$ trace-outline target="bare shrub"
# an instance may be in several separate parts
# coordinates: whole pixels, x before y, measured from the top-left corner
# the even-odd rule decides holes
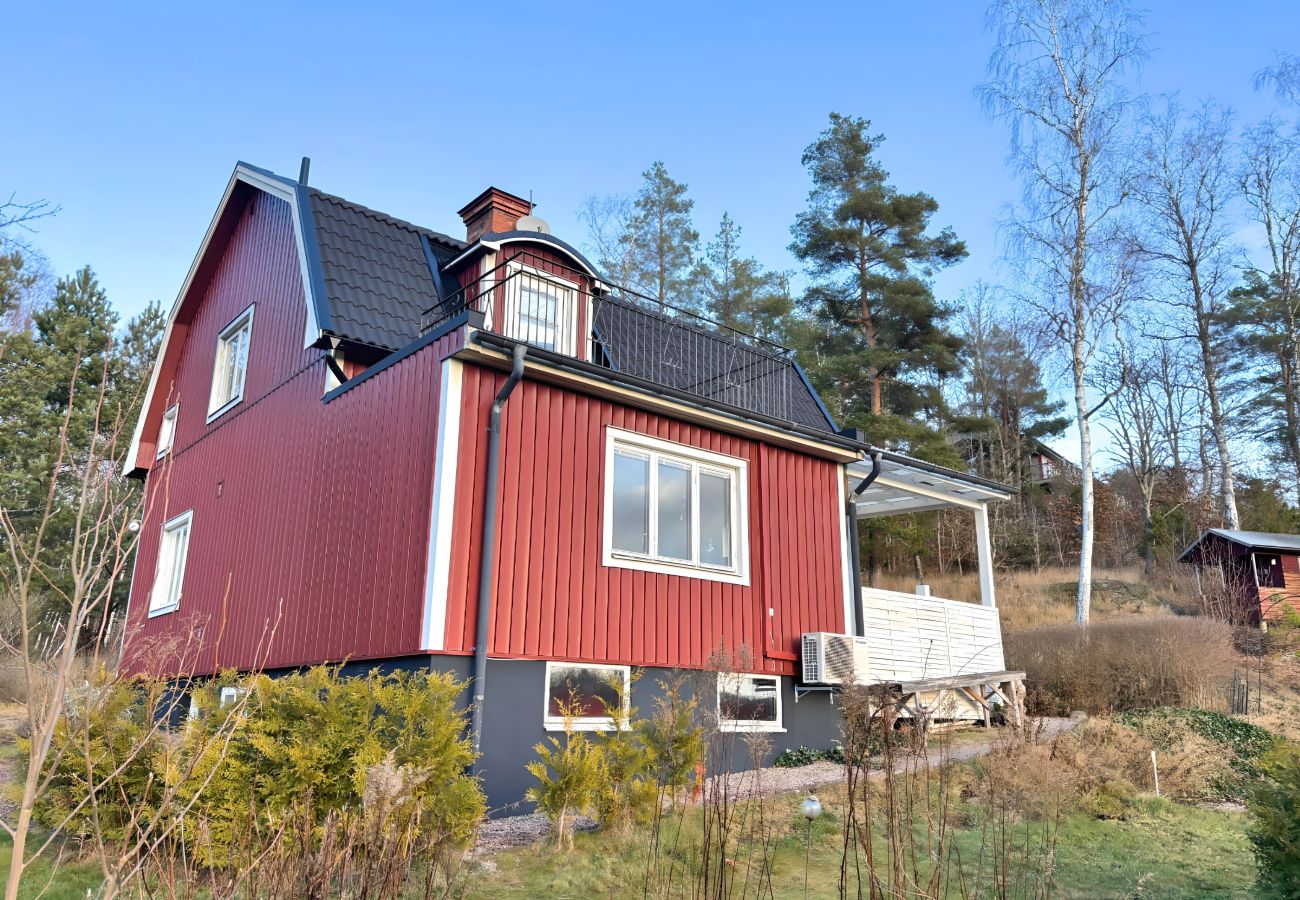
[[[1056,625],[1006,633],[1004,643],[1009,668],[1025,670],[1030,687],[1027,697],[1031,714],[1063,715],[1075,710],[1102,713],[1153,706],[1198,706],[1215,709],[1223,704],[1223,681],[1231,675],[1235,662],[1230,627],[1224,622],[1202,618],[1164,617],[1135,617],[1094,623],[1086,629],[1070,625]]]

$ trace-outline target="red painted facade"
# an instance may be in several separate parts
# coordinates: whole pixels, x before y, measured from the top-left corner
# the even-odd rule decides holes
[[[528,380],[508,401],[503,422],[499,536],[489,652],[494,656],[617,662],[659,666],[705,666],[714,649],[747,647],[754,652],[756,669],[791,674],[802,632],[846,630],[836,463]],[[629,430],[748,461],[751,585],[736,585],[690,577],[607,567],[602,562],[606,426]],[[486,476],[486,414],[506,375],[476,366],[465,367],[457,508],[473,511],[455,522],[447,621],[447,650],[472,651],[479,568],[475,546],[482,529],[482,492]]]
[[[136,465],[147,469],[147,502],[128,619],[127,671],[165,672],[304,665],[328,660],[392,658],[430,652],[421,645],[443,361],[464,348],[464,334],[457,330],[393,362],[376,364],[355,384],[326,402],[324,350],[303,348],[306,311],[290,205],[283,200],[252,190],[226,219],[178,313],[145,421]],[[840,464],[826,459],[624,405],[567,387],[526,378],[505,407],[491,656],[698,667],[719,647],[752,649],[755,670],[793,675],[803,631],[846,631]],[[610,425],[748,461],[749,585],[607,567],[601,562],[606,430]],[[463,367],[445,639],[434,652],[469,654],[473,648],[486,464],[487,414],[505,373],[465,358]],[[206,419],[217,334],[251,303],[255,308],[244,400],[209,424]],[[147,618],[162,522],[193,509],[189,554],[178,611]],[[173,454],[153,464],[154,442],[163,409],[180,400]],[[565,264],[546,247],[513,244],[516,248]],[[192,634],[196,641],[181,655],[175,649]]]

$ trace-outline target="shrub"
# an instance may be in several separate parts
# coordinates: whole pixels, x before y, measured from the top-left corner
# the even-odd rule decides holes
[[[485,803],[479,783],[464,772],[474,759],[458,699],[465,686],[448,675],[372,671],[362,679],[340,675],[337,667],[319,667],[277,679],[258,674],[239,683],[253,695],[226,748],[219,753],[202,737],[221,718],[208,713],[218,708],[218,680],[194,693],[200,715],[183,730],[181,747],[202,748],[213,758],[197,778],[191,853],[207,866],[222,867],[238,864],[268,846],[287,883],[308,876],[324,841],[352,841],[333,851],[340,857],[367,849],[367,828],[379,847],[391,851],[391,827],[404,826],[400,863],[408,867],[416,856],[435,860],[468,843],[484,815]],[[382,824],[375,821],[381,778],[403,782],[402,803],[388,803]]]
[[[652,808],[657,793],[650,771],[650,751],[634,723],[636,708],[631,706],[626,695],[628,688],[621,677],[611,677],[610,682],[616,694],[615,703],[607,703],[605,710],[612,723],[610,730],[597,733],[595,738],[596,750],[600,756],[603,777],[594,799],[594,814],[602,828],[625,831]],[[628,685],[634,683],[641,673],[633,672]]]
[[[1122,722],[1133,727],[1149,739],[1158,751],[1166,752],[1187,747],[1195,737],[1207,744],[1206,754],[1223,761],[1226,766],[1210,785],[1212,795],[1218,798],[1244,798],[1250,789],[1250,783],[1259,776],[1259,763],[1278,743],[1277,736],[1261,727],[1237,718],[1213,711],[1189,708],[1159,708],[1126,712],[1119,717]],[[1164,776],[1164,764],[1162,760],[1162,780]]]
[[[1100,714],[1141,707],[1218,705],[1222,699],[1224,680],[1230,677],[1235,662],[1229,625],[1209,618],[1172,617],[1130,618],[1102,621],[1083,628],[1072,625],[1055,625],[1008,633],[1005,639],[1008,668],[1025,670],[1030,688],[1026,700],[1033,714],[1064,715],[1078,709]]]
[[[825,761],[843,765],[845,760],[842,747],[836,745],[826,749],[814,749],[803,746],[792,749],[788,749],[779,754],[773,762],[773,766],[785,768],[797,768],[809,765],[821,761]]]
[[[561,702],[565,722],[563,741],[552,736],[534,746],[539,759],[527,764],[526,768],[539,782],[528,790],[526,796],[548,816],[556,827],[557,843],[561,846],[573,847],[573,820],[577,815],[591,813],[604,776],[602,755],[585,734],[573,730],[572,718],[575,707]]]
[[[1250,837],[1259,868],[1258,885],[1261,894],[1268,897],[1288,898],[1300,896],[1300,749],[1292,744],[1280,744],[1262,759],[1259,766],[1261,777],[1254,785],[1248,804],[1253,818]]]
[[[699,721],[698,702],[694,696],[686,693],[683,676],[678,675],[660,680],[661,694],[655,698],[655,708],[650,716],[638,723],[637,732],[649,755],[650,772],[659,791],[675,802],[677,794],[687,785],[705,758],[706,746],[706,733]]]

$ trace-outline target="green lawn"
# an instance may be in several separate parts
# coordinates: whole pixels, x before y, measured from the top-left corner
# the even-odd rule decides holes
[[[57,868],[57,873],[51,879],[52,863],[46,860],[36,860],[26,871],[18,896],[24,900],[34,900],[39,897],[43,900],[85,900],[88,890],[99,886],[102,880],[98,867],[92,864],[77,863],[65,860]],[[8,836],[0,833],[0,886],[7,875],[12,853],[12,843]]]
[[[1147,897],[1156,898],[1216,898],[1247,897],[1256,872],[1245,835],[1246,817],[1242,814],[1211,811],[1160,801],[1141,803],[1124,821],[1099,820],[1076,812],[1062,821],[1057,838],[1053,896],[1073,898]],[[495,856],[495,868],[479,869],[469,876],[471,898],[575,898],[621,896],[640,892],[646,855],[636,839],[618,840],[609,835],[578,835],[576,850],[568,854],[548,844]],[[803,823],[793,811],[801,797],[772,798],[772,802],[789,811],[772,860],[774,894],[778,897],[802,897],[805,847]],[[838,897],[840,822],[832,808],[813,828],[809,877],[809,897]],[[981,829],[960,827],[954,834],[955,847],[969,868],[980,853]],[[746,859],[736,859],[737,897],[746,874]],[[949,896],[961,896],[954,886]]]
[[[1099,820],[1076,812],[1062,822],[1056,841],[1054,898],[1216,898],[1248,897],[1255,870],[1245,834],[1246,816],[1151,800],[1131,810],[1125,820]],[[469,897],[490,900],[611,897],[639,894],[646,857],[639,837],[619,839],[611,835],[579,834],[574,852],[557,851],[551,843],[503,853],[463,874]],[[806,830],[796,811],[801,796],[768,798],[772,816],[781,816],[772,864],[775,897],[802,897]],[[809,897],[838,897],[840,821],[831,802],[826,815],[813,826],[809,872]],[[51,882],[49,863],[39,862],[29,870],[20,897],[79,900],[100,881],[95,865],[64,862]],[[980,852],[981,829],[970,827],[954,831],[955,846],[968,867]],[[739,899],[747,870],[751,875],[749,896],[753,896],[753,865],[743,857],[735,861],[736,895]],[[11,846],[6,838],[0,841],[0,869],[7,869]],[[677,874],[685,854],[669,846],[661,858],[678,860]],[[696,833],[693,825],[683,831],[683,840]]]

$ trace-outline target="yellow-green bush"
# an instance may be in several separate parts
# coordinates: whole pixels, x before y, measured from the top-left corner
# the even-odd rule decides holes
[[[1262,896],[1284,898],[1300,896],[1300,747],[1285,742],[1265,756],[1260,765],[1260,778],[1254,783],[1249,805],[1253,820],[1250,836],[1259,868],[1258,890]]]
[[[204,862],[218,866],[229,863],[229,853],[252,833],[273,834],[289,816],[305,817],[318,828],[333,813],[361,810],[371,768],[383,764],[411,773],[411,793],[418,806],[424,831],[438,834],[449,847],[465,845],[484,815],[485,801],[478,782],[465,773],[474,756],[464,732],[464,713],[455,704],[465,685],[449,675],[401,672],[385,675],[373,670],[367,677],[342,677],[335,668],[317,667],[302,673],[273,679],[260,674],[247,679],[242,684],[250,693],[242,721],[226,747],[207,739],[205,732],[220,727],[221,715],[202,715],[185,733],[185,743],[196,750],[207,749],[215,768],[194,812],[203,843],[193,849]],[[215,709],[218,686],[213,683],[198,697],[200,709]]]

